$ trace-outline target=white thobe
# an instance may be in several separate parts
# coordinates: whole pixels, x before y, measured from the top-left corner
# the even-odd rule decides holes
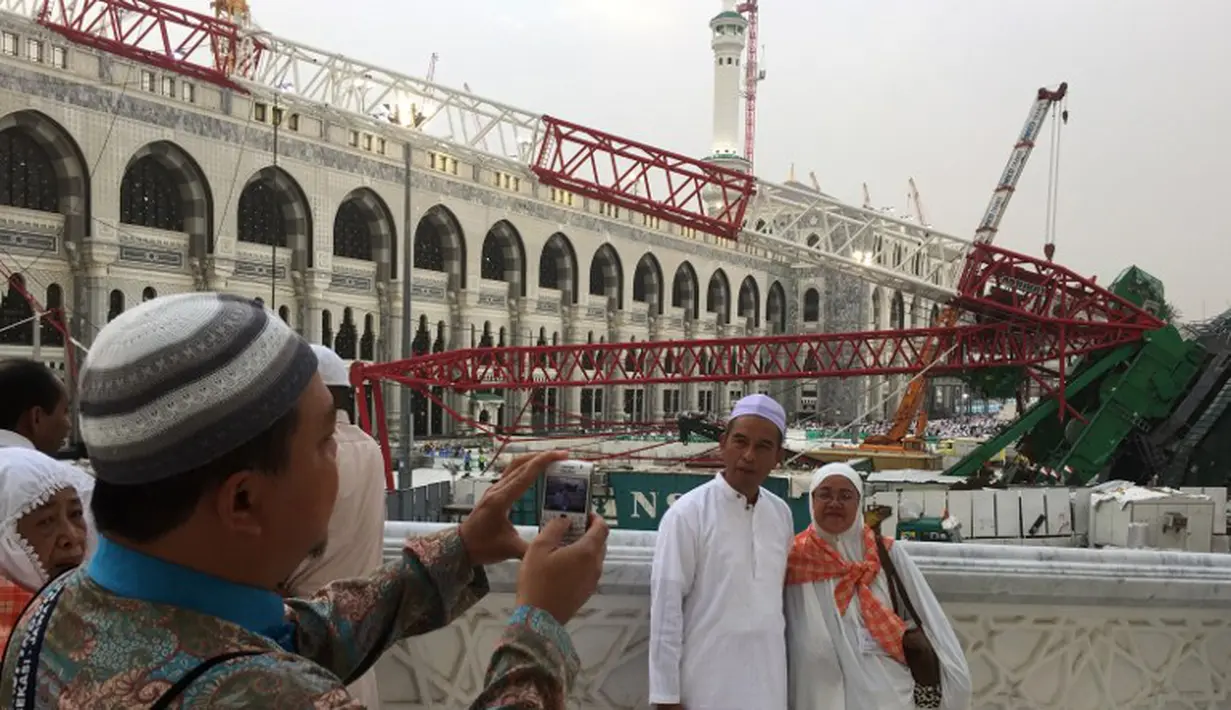
[[[668,509],[659,526],[652,569],[649,662],[650,703],[681,703],[689,710],[787,710],[787,669],[783,591],[787,557],[794,533],[791,511],[782,499],[762,488],[753,506],[720,476],[683,495]]]
[[[384,527],[386,516],[384,459],[379,444],[359,428],[351,423],[347,414],[339,410],[335,435],[339,484],[334,509],[330,519],[326,549],[320,558],[307,561],[292,575],[287,585],[294,596],[307,597],[332,581],[368,576],[382,564]],[[348,688],[352,695],[370,708],[380,708],[375,671],[371,669]]]

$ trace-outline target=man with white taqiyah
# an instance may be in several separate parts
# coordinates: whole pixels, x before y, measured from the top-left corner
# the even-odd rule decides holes
[[[657,709],[718,710],[787,710],[787,659],[782,591],[788,552],[794,535],[791,511],[785,501],[761,486],[781,460],[787,422],[783,408],[770,397],[758,394],[743,398],[734,406],[719,444],[725,470],[711,481],[683,495],[666,511],[658,530],[651,580],[650,701]]]

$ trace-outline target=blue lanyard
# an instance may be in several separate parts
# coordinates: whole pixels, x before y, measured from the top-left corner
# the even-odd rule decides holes
[[[11,707],[14,710],[35,710],[38,686],[37,679],[39,660],[44,639],[52,614],[65,585],[59,585],[46,599],[32,615],[27,626],[27,632],[19,647],[14,675],[14,695]]]

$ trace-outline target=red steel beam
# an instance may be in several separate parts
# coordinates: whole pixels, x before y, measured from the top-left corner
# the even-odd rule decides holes
[[[1019,319],[1051,324],[1112,323],[1146,329],[1157,329],[1166,325],[1163,321],[1142,308],[1096,284],[1093,280],[1052,262],[989,245],[979,244],[972,248],[958,285],[959,295],[953,303],[963,310],[979,313],[990,313],[999,318]]]
[[[755,190],[754,178],[750,175],[549,116],[543,116],[544,135],[538,154],[531,168],[542,183],[724,238],[737,239],[748,205]]]
[[[930,365],[930,374],[954,373],[979,368],[1039,365],[1140,340],[1144,329],[1114,324],[1087,324],[1059,329],[1041,328],[1033,325],[1000,322],[965,326],[858,333],[820,334],[702,340],[464,349],[426,355],[408,360],[360,367],[357,380],[390,380],[413,388],[444,387],[460,391],[496,389],[659,384],[689,382],[750,381],[917,373]],[[924,346],[934,342],[938,358],[930,364]]]
[[[248,59],[241,65],[235,65],[242,47],[239,28],[231,22],[152,0],[44,0],[38,15],[38,22],[74,42],[243,93],[249,93],[230,78],[234,75],[249,76],[264,48],[253,39]],[[208,61],[201,61],[202,54],[208,54]]]

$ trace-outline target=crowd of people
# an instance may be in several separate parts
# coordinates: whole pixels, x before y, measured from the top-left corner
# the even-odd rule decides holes
[[[489,591],[485,566],[520,558],[515,604],[471,708],[493,710],[564,708],[581,663],[565,626],[598,588],[609,529],[594,515],[582,539],[564,546],[568,520],[555,519],[527,543],[509,521],[513,505],[565,451],[530,454],[513,460],[461,524],[433,535],[406,539],[400,557],[382,564],[384,510],[382,457],[377,444],[350,421],[352,402],[344,363],[328,349],[311,346],[262,305],[233,295],[191,293],[152,299],[112,320],[98,333],[80,370],[76,409],[93,476],[52,456],[71,427],[67,393],[55,375],[29,359],[0,361],[0,640],[4,645],[0,705],[25,708],[379,708],[372,666],[394,643],[453,624]],[[847,465],[830,464],[812,476],[812,525],[794,536],[788,505],[761,486],[782,457],[787,421],[780,405],[762,394],[737,402],[720,442],[724,468],[712,481],[682,496],[663,518],[652,565],[649,688],[655,707],[697,710],[834,710],[968,707],[970,676],[955,634],[911,558],[862,522],[862,480]]]

